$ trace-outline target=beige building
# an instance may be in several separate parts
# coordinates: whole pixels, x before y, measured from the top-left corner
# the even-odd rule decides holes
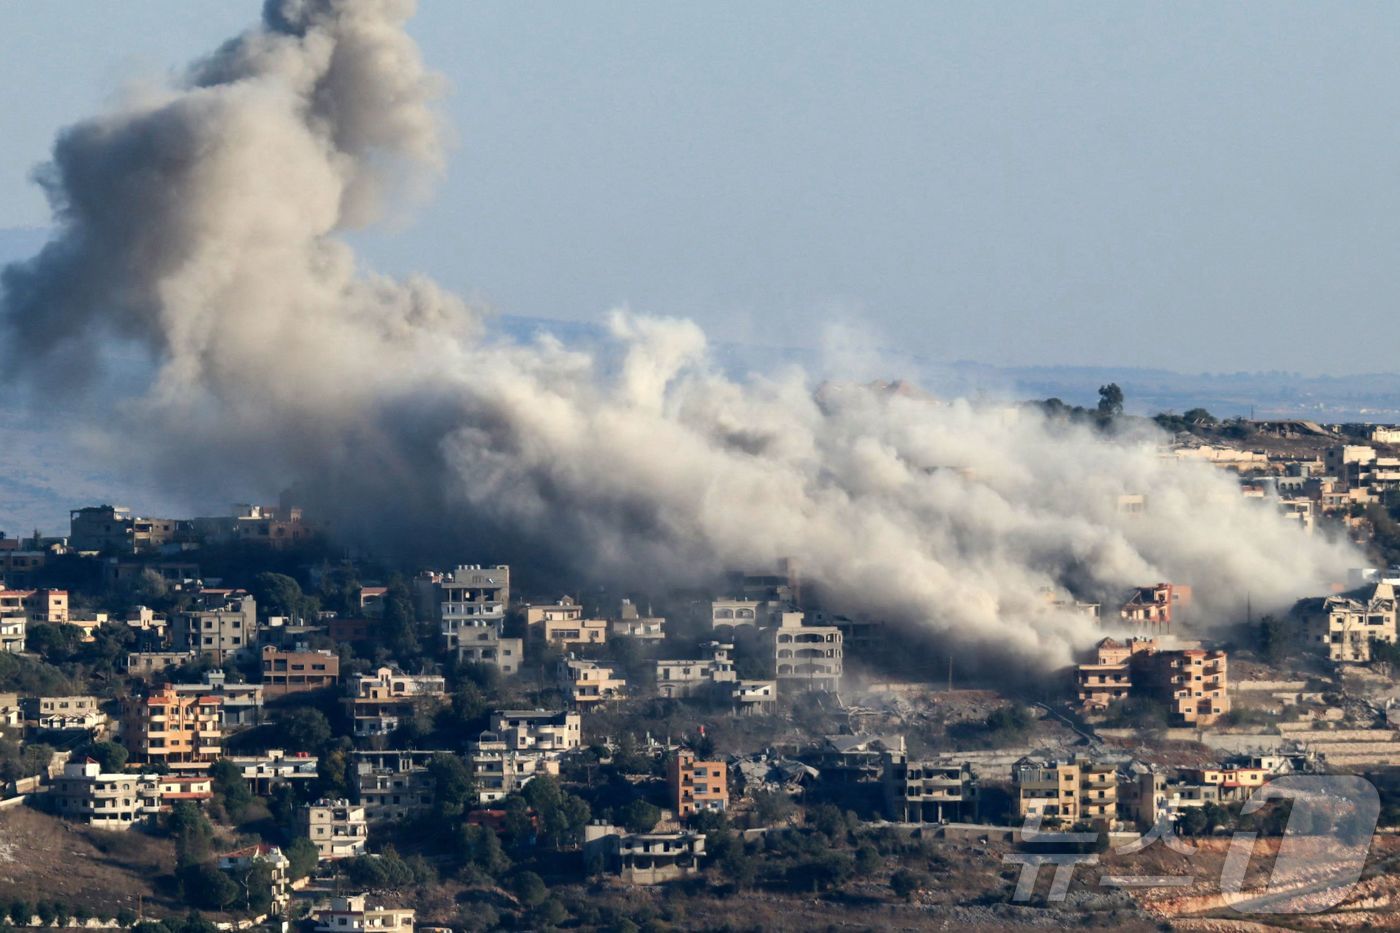
[[[773,680],[736,680],[730,686],[730,695],[736,713],[742,716],[773,714],[777,709],[777,682]]]
[[[834,691],[839,689],[844,668],[843,635],[836,626],[808,626],[800,624],[801,614],[784,614],[782,623],[774,632],[775,670],[780,687],[814,690]]]
[[[358,737],[386,735],[395,731],[402,720],[411,718],[421,705],[437,706],[444,700],[445,680],[441,675],[408,675],[388,667],[381,667],[372,674],[356,675],[350,686],[351,692],[345,702],[354,726],[354,734]]]
[[[23,616],[12,616],[10,617],[0,617],[0,652],[18,654],[26,651],[27,621]]]
[[[159,790],[153,776],[124,773],[102,773],[100,764],[90,759],[67,762],[61,775],[53,778],[48,800],[57,815],[89,824],[98,829],[119,831],[131,828],[134,824],[159,811]]]
[[[394,908],[370,905],[365,894],[347,897],[337,896],[314,913],[315,933],[413,933],[416,913],[412,908]]]
[[[656,687],[659,694],[666,697],[684,697],[709,689],[719,684],[730,684],[736,682],[737,677],[731,655],[733,644],[711,642],[705,646],[709,657],[701,659],[660,659],[655,662],[655,672]]]
[[[262,650],[262,684],[265,696],[271,698],[281,697],[292,693],[309,692],[333,688],[339,684],[340,657],[329,651],[296,650],[285,651],[266,645]]]
[[[510,573],[507,565],[484,567],[477,565],[458,566],[452,573],[421,575],[415,582],[419,595],[419,602],[432,601],[440,624],[440,630],[447,650],[464,662],[493,665],[509,676],[517,672],[523,659],[523,640],[503,637],[503,628],[510,601]]]
[[[586,863],[595,864],[629,884],[642,885],[663,884],[699,874],[701,862],[705,854],[705,834],[685,832],[628,834],[620,827],[594,823],[585,827],[584,855]]]
[[[70,526],[69,543],[74,550],[82,552],[103,552],[121,554],[148,553],[176,540],[180,524],[172,519],[147,518],[134,516],[128,508],[103,505],[70,511]]]
[[[969,763],[944,760],[908,760],[904,752],[890,751],[885,753],[883,778],[888,818],[900,822],[938,823],[956,821],[972,821],[976,819],[978,799],[978,781]]]
[[[247,876],[256,865],[267,865],[270,874],[271,912],[279,915],[285,912],[290,903],[290,861],[278,846],[258,844],[221,855],[218,861],[219,869],[240,878]]]
[[[570,657],[559,660],[556,672],[559,686],[569,700],[577,706],[590,706],[621,697],[626,689],[626,680],[616,674],[613,667],[593,660],[578,659]]]
[[[299,812],[299,822],[302,832],[316,845],[319,861],[326,861],[352,857],[363,854],[367,851],[368,823],[364,807],[351,804],[348,800],[322,799],[301,808]]]
[[[69,595],[66,590],[50,589],[0,589],[0,617],[22,617],[31,623],[65,623],[69,621]]]
[[[434,803],[436,788],[429,767],[438,750],[360,750],[352,753],[352,776],[357,798],[364,808],[367,819],[372,824],[413,819],[427,813]]]
[[[123,701],[123,741],[130,754],[138,761],[164,765],[172,772],[205,772],[222,754],[221,699],[214,696],[183,694],[168,686],[154,691],[145,698],[133,697]]]
[[[102,709],[102,701],[93,695],[26,698],[22,705],[25,710],[25,723],[28,728],[42,730],[80,730],[99,731],[107,726],[108,716]]]
[[[1122,642],[1107,637],[1096,644],[1094,661],[1076,666],[1077,695],[1080,707],[1086,712],[1101,711],[1113,703],[1128,698],[1132,687],[1131,658],[1135,653],[1156,651],[1157,643],[1155,639],[1134,637]]]
[[[1076,757],[1066,761],[1021,759],[1012,767],[1012,778],[1018,818],[1041,817],[1046,821],[1073,824],[1078,822],[1111,823],[1117,818],[1117,767],[1110,763]]]
[[[256,643],[258,632],[256,601],[247,591],[235,589],[205,589],[198,592],[193,608],[175,615],[172,627],[175,649],[195,652],[209,658],[219,667],[237,655],[250,651]]]
[[[647,640],[662,640],[665,636],[665,617],[642,616],[634,603],[627,599],[622,599],[620,607],[619,618],[613,621],[611,631],[613,636],[617,636]]]
[[[1341,663],[1365,663],[1371,659],[1371,642],[1378,641],[1395,644],[1397,635],[1397,602],[1392,583],[1378,583],[1366,599],[1338,596],[1325,599],[1320,607],[1309,613],[1306,622],[1309,640],[1318,646],[1331,661]]]
[[[1190,649],[1180,651],[1146,652],[1135,655],[1133,663],[1138,669],[1136,675],[1147,693],[1167,705],[1174,726],[1201,727],[1212,725],[1231,710],[1228,692],[1228,660],[1225,652],[1217,650]]]

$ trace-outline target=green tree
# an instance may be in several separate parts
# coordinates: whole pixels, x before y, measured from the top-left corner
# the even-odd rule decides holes
[[[316,709],[308,707],[297,707],[282,714],[277,724],[277,732],[284,747],[290,750],[300,751],[319,752],[327,746],[333,737],[333,732],[329,722],[323,713]]]
[[[290,877],[294,880],[309,876],[315,869],[319,860],[319,854],[314,843],[307,836],[296,836],[286,849],[285,853],[290,863],[289,869]]]
[[[123,745],[110,741],[99,741],[89,745],[82,753],[91,758],[98,763],[104,773],[118,773],[124,769],[128,761],[128,751]]]
[[[900,868],[891,875],[889,884],[894,894],[901,899],[909,899],[913,893],[920,889],[926,881],[922,875],[906,868]]]
[[[512,890],[523,905],[528,908],[532,908],[543,902],[548,895],[548,889],[543,880],[539,875],[531,871],[521,871],[512,880]]]
[[[175,842],[177,864],[181,867],[186,867],[206,861],[211,855],[212,827],[197,806],[187,800],[175,804],[167,820],[168,830]]]
[[[1097,408],[1099,415],[1108,418],[1112,418],[1122,414],[1123,408],[1124,396],[1120,387],[1114,382],[1100,387],[1098,391],[1099,397]]]
[[[269,616],[283,616],[295,619],[301,619],[306,611],[307,598],[298,582],[292,577],[282,574],[270,572],[263,572],[254,577],[251,589],[259,609]]]
[[[640,798],[635,798],[624,806],[620,814],[623,826],[631,833],[643,833],[650,832],[660,820],[661,812],[658,807]]]
[[[1199,807],[1184,808],[1178,820],[1178,828],[1183,835],[1193,838],[1202,834],[1206,829],[1208,821],[1203,808]]]
[[[505,853],[495,832],[484,826],[467,825],[462,827],[460,835],[460,854],[464,862],[474,867],[490,877],[498,878],[511,868],[511,861]]]
[[[210,769],[214,792],[222,799],[225,811],[235,822],[241,820],[248,807],[252,803],[253,795],[238,766],[228,759],[220,758]]]

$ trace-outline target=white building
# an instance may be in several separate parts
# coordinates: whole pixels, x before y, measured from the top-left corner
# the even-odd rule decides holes
[[[325,861],[352,857],[366,853],[368,824],[364,807],[351,804],[348,800],[323,799],[300,808],[299,820],[302,831],[316,845],[319,860]]]
[[[737,678],[730,655],[734,647],[730,643],[710,642],[706,647],[710,657],[702,659],[660,659],[656,661],[656,686],[659,694],[666,697],[684,697],[703,691],[717,684],[734,683]]]

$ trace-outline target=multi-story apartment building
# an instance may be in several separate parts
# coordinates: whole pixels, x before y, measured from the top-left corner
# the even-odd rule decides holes
[[[201,684],[173,684],[171,688],[181,695],[215,697],[219,699],[220,722],[225,734],[260,724],[263,718],[264,689],[262,684],[229,683],[225,671],[216,669],[205,672]]]
[[[479,803],[487,804],[500,799],[517,790],[538,774],[559,774],[559,757],[565,752],[581,748],[581,717],[575,711],[508,710],[492,713],[490,727],[469,744],[468,767],[476,786]]]
[[[1021,759],[1011,768],[1018,818],[1037,816],[1049,821],[1071,824],[1083,821],[1109,823],[1117,819],[1117,766],[1111,763],[1076,757],[1065,761]]]
[[[364,894],[350,897],[335,896],[331,898],[327,906],[319,908],[314,913],[314,933],[413,933],[416,914],[413,908],[395,908],[371,905]]]
[[[504,710],[491,713],[489,731],[502,739],[511,750],[553,752],[558,753],[578,749],[582,746],[580,713],[570,711],[536,710]]]
[[[28,728],[38,730],[84,730],[95,732],[105,729],[109,718],[102,708],[102,702],[97,696],[71,696],[27,697],[22,702],[25,724]]]
[[[300,828],[316,847],[319,861],[327,861],[357,856],[366,853],[368,834],[368,824],[365,807],[353,805],[346,799],[322,799],[300,808],[298,815]]]
[[[269,871],[272,914],[283,915],[290,903],[290,861],[279,847],[265,844],[256,844],[218,856],[219,869],[240,878],[246,877],[256,866],[265,865]]]
[[[409,819],[428,813],[435,799],[435,784],[429,767],[435,755],[452,753],[429,750],[364,750],[352,752],[352,779],[358,799],[370,824]]]
[[[628,834],[620,827],[595,822],[585,827],[584,860],[620,877],[625,884],[640,885],[662,884],[698,874],[705,851],[706,834],[688,832]]]
[[[13,616],[9,617],[0,617],[0,652],[16,654],[25,652],[27,644],[27,620],[22,616]]]
[[[247,780],[255,793],[264,796],[270,795],[273,787],[280,784],[301,785],[305,786],[319,778],[319,758],[303,751],[288,755],[283,749],[271,749],[261,755],[227,756],[229,761],[239,768],[243,778]]]
[[[1175,616],[1191,604],[1191,587],[1180,584],[1158,583],[1151,586],[1135,587],[1120,608],[1120,618],[1125,623],[1169,631]]]
[[[668,788],[672,809],[678,818],[685,820],[699,812],[722,812],[728,809],[728,769],[724,762],[712,760],[700,760],[691,749],[680,748],[667,763]]]
[[[1372,641],[1395,644],[1397,636],[1397,603],[1393,584],[1382,582],[1375,585],[1369,596],[1363,599],[1344,596],[1328,597],[1319,604],[1314,600],[1306,616],[1308,640],[1317,645],[1330,661],[1341,663],[1364,663],[1370,661]]]
[[[744,599],[726,598],[712,601],[710,609],[712,628],[750,626],[763,627],[769,623],[772,615],[771,609],[767,603],[756,599]]]
[[[552,646],[567,648],[580,645],[603,644],[607,639],[609,624],[606,619],[586,619],[581,617],[573,620],[563,620],[547,619],[540,623],[540,631],[545,642]]]
[[[566,594],[555,603],[526,606],[526,618],[527,630],[535,637],[544,638],[544,626],[546,622],[575,623],[583,619],[583,606]]]
[[[205,772],[222,754],[221,699],[215,696],[183,694],[168,686],[155,690],[146,698],[134,697],[123,701],[123,741],[132,756],[141,762],[164,765],[172,772]]]
[[[773,632],[775,659],[775,669],[780,688],[832,691],[839,689],[844,667],[843,635],[836,626],[809,626],[801,624],[801,614],[786,613],[782,622]]]
[[[89,758],[67,762],[61,775],[53,778],[48,800],[55,812],[61,816],[90,824],[95,828],[107,830],[125,830],[159,810],[159,790],[153,776],[130,773],[103,773],[100,764]]]
[[[464,565],[447,574],[432,573],[420,576],[415,582],[422,604],[425,596],[431,600],[447,650],[457,655],[464,662],[491,664],[509,675],[518,671],[523,654],[522,640],[503,637],[503,627],[510,601],[510,572],[508,566],[483,567],[476,565]]]
[[[1173,726],[1210,726],[1230,711],[1226,652],[1218,650],[1189,649],[1180,651],[1140,652],[1133,656],[1134,678],[1141,682],[1146,693],[1167,705]]]
[[[1157,644],[1155,639],[1133,637],[1123,643],[1107,637],[1096,645],[1094,662],[1076,666],[1076,676],[1079,705],[1085,712],[1103,710],[1113,703],[1128,698],[1132,687],[1131,657],[1140,652],[1155,652]]]
[[[730,695],[736,713],[741,716],[766,715],[776,711],[777,701],[777,682],[773,680],[736,680],[730,684]]]
[[[559,755],[541,752],[512,750],[504,739],[488,730],[469,744],[467,759],[468,769],[475,787],[478,803],[484,805],[497,801],[519,790],[535,777],[542,774],[559,775]]]
[[[354,725],[354,734],[360,737],[390,734],[398,728],[402,720],[412,717],[423,704],[435,706],[442,702],[445,690],[445,679],[439,675],[408,675],[388,667],[381,667],[372,674],[356,675],[350,686],[350,695],[344,700]]]
[[[884,783],[887,816],[893,821],[936,823],[956,821],[972,821],[976,819],[978,799],[978,781],[969,763],[944,760],[909,760],[902,752],[887,752],[884,756]]]
[[[310,650],[304,649],[285,651],[272,646],[264,646],[262,650],[262,683],[264,695],[269,698],[277,698],[293,693],[312,692],[336,687],[339,682],[340,659],[338,655],[326,650]]]
[[[22,617],[31,623],[66,623],[70,620],[68,591],[59,589],[0,589],[0,617]]]
[[[710,657],[702,659],[660,659],[655,662],[657,691],[664,697],[685,697],[711,688],[717,684],[730,684],[738,679],[731,659],[732,643],[709,642],[705,647]]]
[[[182,524],[173,519],[146,518],[134,516],[128,508],[103,505],[70,511],[70,527],[69,544],[76,551],[127,554],[152,552],[176,540]]]
[[[221,666],[235,656],[250,651],[257,641],[258,629],[256,601],[247,591],[235,589],[204,589],[197,593],[194,605],[190,609],[175,615],[172,626],[176,649],[195,652],[211,659],[215,665]]]
[[[617,676],[613,667],[593,660],[576,659],[571,657],[559,660],[556,672],[559,686],[572,703],[578,706],[587,706],[599,704],[623,695],[626,689],[626,682],[624,678]]]
[[[623,599],[620,606],[619,618],[612,622],[611,632],[614,637],[625,637],[646,640],[662,640],[665,636],[665,617],[641,616],[637,607],[631,600]]]

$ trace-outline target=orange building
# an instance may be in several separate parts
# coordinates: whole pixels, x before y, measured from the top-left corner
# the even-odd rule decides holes
[[[181,693],[167,685],[144,698],[130,698],[123,703],[123,740],[130,754],[145,763],[166,765],[172,772],[203,772],[222,755],[221,699],[216,696]]]
[[[723,762],[697,760],[695,753],[687,749],[680,749],[668,766],[668,783],[672,807],[679,819],[686,819],[701,811],[726,811],[728,803],[727,782],[727,768]]]

